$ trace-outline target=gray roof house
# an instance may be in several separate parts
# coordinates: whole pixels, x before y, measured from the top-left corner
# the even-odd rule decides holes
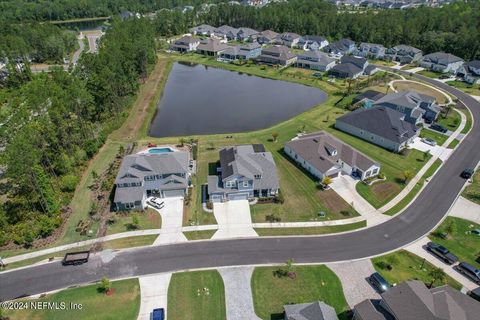
[[[365,58],[349,56],[342,56],[341,61],[340,59],[340,64],[335,65],[329,72],[331,76],[339,78],[353,78],[353,79],[357,78],[363,74],[368,66],[368,62]]]
[[[307,51],[297,55],[297,60],[295,64],[296,67],[321,71],[327,71],[331,69],[335,64],[336,60],[328,56],[328,54],[318,51]]]
[[[222,25],[214,30],[214,35],[219,38],[222,38],[230,40],[235,40],[237,39],[237,35],[239,31],[239,29],[226,25]]]
[[[435,72],[455,74],[464,64],[464,60],[454,55],[448,53],[442,52],[437,52],[435,53],[427,54],[420,59],[420,66],[427,69],[431,70]]]
[[[278,65],[285,66],[290,65],[296,62],[297,56],[291,52],[289,48],[285,46],[274,46],[269,48],[265,48],[261,50],[261,55],[254,60],[258,63],[272,65]]]
[[[217,56],[222,52],[231,47],[217,39],[213,39],[209,38],[201,41],[199,45],[197,47],[196,52],[203,55],[216,57]]]
[[[259,43],[263,45],[264,44],[270,44],[275,42],[279,36],[279,34],[271,30],[265,30],[253,36],[252,35],[252,40],[256,40]]]
[[[189,29],[190,33],[194,34],[195,35],[201,35],[210,36],[214,34],[216,28],[212,26],[206,24],[202,24],[202,25],[197,26]]]
[[[341,56],[353,53],[355,51],[356,47],[355,42],[349,39],[341,39],[324,47],[324,51],[329,53],[334,56]]]
[[[239,200],[250,199],[258,197],[273,197],[277,195],[279,191],[279,181],[277,173],[276,166],[271,153],[265,151],[263,144],[256,144],[252,145],[242,145],[222,148],[219,153],[220,157],[220,166],[217,170],[221,174],[208,176],[208,194],[211,202],[221,202],[229,200]]]
[[[145,202],[147,197],[153,195],[160,197],[184,196],[187,192],[190,183],[189,162],[189,152],[176,151],[160,154],[153,154],[145,153],[129,155],[125,156],[122,162],[115,181],[116,188],[113,203],[114,208],[118,211],[133,210],[143,210],[146,206]]]
[[[420,123],[423,117],[429,122],[436,120],[441,110],[435,103],[435,99],[431,97],[412,91],[402,91],[399,92],[388,94],[376,101],[373,105],[376,106],[384,106],[396,110],[405,114],[405,120],[416,125]]]
[[[329,43],[327,39],[325,37],[313,35],[306,35],[302,37],[301,38],[297,44],[298,47],[306,51],[310,50],[314,51],[322,49],[328,45]]]
[[[279,40],[280,40],[282,44],[288,47],[295,47],[301,38],[301,36],[295,33],[287,32],[280,34],[278,41]]]
[[[200,39],[192,37],[193,36],[183,36],[183,37],[173,42],[170,47],[171,50],[181,52],[187,52],[196,51],[197,48],[200,43]]]
[[[480,84],[480,60],[474,60],[464,64],[457,72],[457,76],[461,78],[466,82],[470,84]]]
[[[366,108],[371,107],[374,102],[381,98],[385,96],[385,94],[374,90],[368,90],[358,95],[352,100],[352,104],[357,104],[363,101],[365,109]]]
[[[414,138],[418,136],[420,130],[413,124],[404,120],[405,114],[390,108],[382,107],[374,107],[366,109],[361,108],[340,117],[336,119],[335,128],[391,151],[395,152],[399,152],[412,143]]]
[[[251,37],[260,33],[256,30],[250,28],[242,27],[238,29],[237,38],[240,41],[249,41],[253,38]]]
[[[368,43],[362,42],[354,53],[355,55],[368,58],[378,59],[382,59],[385,55],[386,48],[383,45],[379,44]]]
[[[418,61],[422,56],[422,51],[414,47],[406,45],[398,45],[391,48],[388,48],[385,53],[385,59],[390,60],[397,61],[403,64],[406,64]]]
[[[241,60],[247,60],[252,59],[258,57],[261,53],[261,45],[256,42],[252,42],[230,47],[224,51],[219,54],[220,58],[226,61],[232,61],[240,59]]]
[[[335,309],[329,305],[325,304],[322,300],[310,303],[294,304],[284,305],[284,309],[285,315],[284,319],[287,320],[338,320]]]
[[[480,304],[472,298],[452,288],[448,285],[429,289],[421,281],[415,280],[401,283],[400,285],[396,286],[381,294],[381,301],[376,301],[366,300],[358,304],[354,308],[354,320],[439,320],[477,320],[480,313]]]
[[[284,147],[284,152],[294,161],[317,179],[322,180],[326,175],[332,178],[338,177],[340,173],[351,175],[363,180],[377,175],[380,170],[380,165],[367,156],[324,131],[314,133],[297,137],[286,143]]]

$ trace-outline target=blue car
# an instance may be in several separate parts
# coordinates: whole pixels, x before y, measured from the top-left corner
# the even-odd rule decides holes
[[[165,318],[165,313],[163,308],[157,308],[152,311],[152,320],[164,320]]]

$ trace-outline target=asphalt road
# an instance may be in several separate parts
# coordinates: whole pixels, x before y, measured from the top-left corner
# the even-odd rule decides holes
[[[102,261],[101,257],[95,256],[85,265],[73,267],[63,267],[58,262],[41,265],[15,271],[0,273],[0,300],[6,300],[99,280],[104,276],[114,279],[171,271],[237,265],[283,263],[291,257],[298,263],[320,263],[358,259],[382,254],[402,247],[422,237],[429,232],[443,219],[464,185],[465,181],[459,175],[464,168],[476,166],[480,159],[480,103],[464,93],[449,86],[421,76],[415,76],[424,81],[430,83],[458,97],[472,112],[475,122],[471,132],[463,141],[410,207],[400,215],[382,224],[355,232],[333,235],[306,237],[290,237],[243,239],[195,242],[127,250],[117,253],[115,257],[109,261]]]

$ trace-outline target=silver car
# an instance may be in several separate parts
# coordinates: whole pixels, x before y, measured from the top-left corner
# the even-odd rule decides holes
[[[430,138],[422,138],[421,140],[422,142],[431,146],[436,146],[437,144],[438,143],[434,140]]]

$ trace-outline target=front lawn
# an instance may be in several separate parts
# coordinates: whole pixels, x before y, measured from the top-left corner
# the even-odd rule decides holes
[[[168,319],[175,320],[199,320],[203,319],[208,320],[226,320],[225,296],[223,280],[217,270],[209,270],[207,271],[202,271],[175,273],[172,276],[168,290]]]
[[[471,234],[470,231],[474,229],[480,229],[480,225],[460,218],[452,217],[447,217],[443,223],[433,232],[428,237],[433,241],[439,243],[449,249],[454,254],[458,256],[460,261],[465,261],[479,268],[480,268],[480,235]],[[442,232],[447,234],[447,238],[445,239],[441,236]]]
[[[437,143],[437,145],[442,146],[448,138],[448,136],[442,133],[425,128],[423,128],[420,134],[420,137],[423,138],[429,138],[435,140]]]
[[[480,96],[480,86],[479,84],[473,85],[471,85],[467,83],[460,81],[455,81],[457,80],[453,81],[450,81],[446,82],[447,84],[457,88],[469,94],[473,95]]]
[[[57,320],[68,319],[94,319],[98,320],[117,319],[133,320],[137,318],[140,306],[140,289],[138,279],[130,279],[110,283],[114,293],[109,296],[102,292],[98,291],[99,284],[90,285],[83,287],[68,289],[47,296],[36,300],[26,300],[29,301],[39,301],[59,304],[63,302],[70,308],[70,303],[83,306],[81,310],[68,309],[64,310],[45,309],[31,310],[9,310],[5,311],[5,316],[11,319],[53,319]]]
[[[431,270],[435,268],[433,265],[421,258],[407,251],[402,250],[383,256],[377,257],[372,259],[372,262],[377,272],[378,272],[391,284],[399,284],[408,280],[419,280],[428,285],[432,282],[432,278],[429,274]],[[447,284],[457,289],[461,289],[462,285],[447,275],[445,281],[437,281],[433,284],[435,287]],[[388,269],[390,266],[391,270]]]
[[[480,204],[480,169],[479,171],[478,169],[473,178],[473,182],[465,188],[462,194],[462,196],[475,203]]]
[[[346,313],[349,309],[345,300],[341,284],[337,276],[329,269],[326,266],[320,265],[318,266],[294,266],[293,269],[296,275],[295,279],[285,276],[278,275],[276,271],[285,269],[285,266],[267,267],[261,267],[255,268],[251,281],[254,306],[256,314],[261,318],[266,320],[277,319],[283,319],[283,306],[286,304],[307,303],[317,301],[322,301],[334,307],[340,319],[347,319]]]
[[[196,240],[209,239],[214,235],[217,230],[216,229],[214,230],[209,230],[193,231],[183,232],[183,233],[188,240]]]
[[[459,126],[461,122],[461,117],[459,113],[454,110],[452,110],[448,113],[448,117],[444,117],[443,114],[440,114],[436,122],[442,125],[451,131],[455,131]]]
[[[300,235],[312,235],[329,234],[341,232],[349,231],[361,228],[366,227],[366,221],[362,221],[360,222],[347,224],[343,225],[331,226],[311,227],[275,228],[255,228],[255,230],[259,236],[277,236]]]
[[[428,70],[423,70],[416,73],[433,79],[437,79],[443,75],[445,75],[445,74],[432,71]]]
[[[108,225],[107,230],[107,235],[111,234],[137,230],[158,229],[161,227],[161,215],[153,209],[149,208],[143,212],[120,212],[114,213],[112,220]]]

